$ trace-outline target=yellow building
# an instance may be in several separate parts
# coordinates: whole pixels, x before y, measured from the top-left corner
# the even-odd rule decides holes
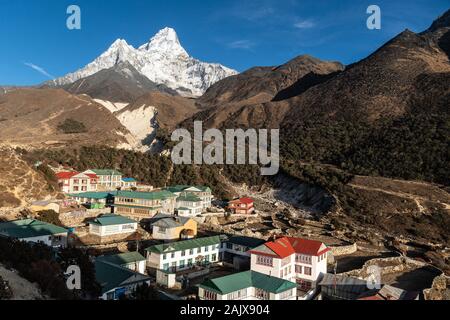
[[[166,215],[164,214],[158,214],[153,218],[152,227],[152,235],[154,239],[168,241],[184,239],[189,239],[194,238],[197,234],[197,223],[194,219],[183,217]]]

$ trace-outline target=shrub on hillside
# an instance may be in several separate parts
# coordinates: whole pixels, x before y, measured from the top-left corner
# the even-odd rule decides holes
[[[84,133],[88,131],[84,124],[80,122],[73,119],[66,119],[64,122],[59,125],[58,124],[58,129],[66,134]]]

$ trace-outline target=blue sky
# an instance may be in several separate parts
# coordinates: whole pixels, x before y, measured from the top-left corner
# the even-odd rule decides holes
[[[0,49],[0,84],[30,85],[35,84],[76,70],[90,62],[107,49],[115,39],[122,38],[135,47],[147,42],[158,30],[166,26],[175,28],[182,44],[191,55],[203,61],[218,62],[241,71],[257,65],[279,65],[301,54],[309,54],[322,59],[335,60],[348,64],[364,58],[395,35],[407,28],[419,33],[427,28],[434,19],[450,7],[450,0],[249,0],[126,0],[0,0],[0,35],[2,45]],[[82,30],[71,30],[66,29],[66,8],[72,4],[80,5],[82,15]],[[382,13],[382,30],[368,30],[366,26],[366,8],[372,4],[380,6]]]

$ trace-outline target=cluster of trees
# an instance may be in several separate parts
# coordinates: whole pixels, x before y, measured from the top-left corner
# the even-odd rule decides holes
[[[54,299],[69,300],[78,299],[87,296],[96,297],[98,292],[98,286],[95,281],[95,274],[94,267],[87,255],[77,249],[63,249],[60,253],[56,252],[51,248],[43,244],[37,244],[8,239],[4,238],[0,238],[0,261],[5,267],[17,270],[21,276],[33,283],[37,283],[43,293]],[[73,291],[68,289],[66,283],[66,276],[63,274],[69,265],[76,265],[80,267],[82,280],[82,289]]]
[[[282,133],[281,153],[284,160],[302,160],[334,165],[353,174],[369,175],[395,178],[424,180],[448,185],[448,178],[450,170],[450,156],[448,147],[450,143],[450,118],[448,113],[418,112],[412,112],[396,120],[386,120],[373,124],[366,123],[359,121],[334,121],[318,120],[306,121],[294,129]]]
[[[61,131],[66,134],[70,134],[83,133],[87,132],[87,129],[83,123],[73,119],[68,118],[70,119],[67,119],[63,122],[58,125],[57,129]]]

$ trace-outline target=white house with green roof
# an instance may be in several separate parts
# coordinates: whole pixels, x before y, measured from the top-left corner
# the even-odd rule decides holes
[[[176,200],[177,196],[169,191],[165,190],[156,190],[151,192],[120,191],[116,193],[113,206],[115,213],[132,218],[136,220],[152,219],[156,214],[161,213],[173,214],[175,210]]]
[[[42,243],[51,247],[66,247],[67,245],[68,229],[37,220],[31,219],[24,219],[8,222],[0,223],[0,237],[4,237],[13,239],[17,239],[21,241],[36,243]]]
[[[199,288],[198,295],[201,300],[297,300],[297,287],[296,283],[250,270],[219,278],[206,280],[197,287]]]
[[[97,217],[94,221],[89,222],[89,233],[95,235],[102,237],[121,235],[133,233],[137,231],[138,225],[136,221],[119,215],[109,214]]]
[[[147,255],[147,267],[156,270],[162,270],[176,272],[190,269],[197,265],[207,265],[219,262],[220,258],[221,242],[225,239],[221,236],[214,236],[212,237],[200,238],[164,244],[155,245],[146,249]]]
[[[117,265],[145,275],[146,267],[146,258],[142,256],[139,252],[126,252],[128,253],[123,253],[112,255],[108,255],[97,257],[96,260],[104,262],[108,262]]]
[[[179,196],[176,200],[176,208],[179,216],[188,217],[194,217],[201,214],[204,210],[203,206],[203,202],[200,198],[193,194],[184,194]]]
[[[123,175],[120,171],[112,169],[93,169],[83,172],[83,174],[93,174],[97,175],[98,178],[97,183],[97,187],[98,189],[109,190],[113,190],[122,187],[122,181]]]
[[[100,259],[96,259],[95,264],[95,275],[97,283],[101,286],[101,295],[99,298],[103,300],[118,300],[123,296],[127,296],[133,293],[137,287],[145,283],[150,284],[150,278],[146,275],[139,273],[122,266],[107,261],[103,261]]]
[[[179,196],[188,195],[193,195],[201,199],[202,203],[202,212],[206,212],[209,207],[210,209],[212,200],[213,200],[212,191],[208,186],[199,186],[179,185],[174,185],[176,186],[171,186],[165,189]]]

